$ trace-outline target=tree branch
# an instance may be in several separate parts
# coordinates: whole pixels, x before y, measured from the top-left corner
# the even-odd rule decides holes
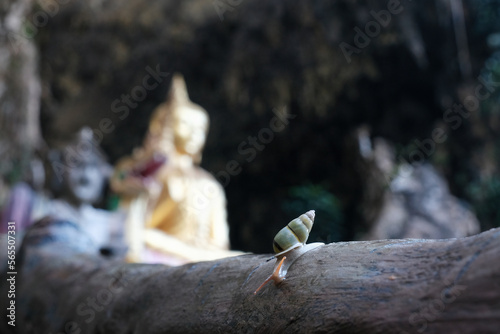
[[[254,296],[253,291],[271,274],[275,260],[266,261],[270,255],[246,255],[215,261],[189,264],[179,267],[167,267],[162,265],[130,264],[105,259],[94,249],[89,250],[89,243],[73,223],[43,220],[29,230],[23,244],[17,301],[17,330],[23,333],[249,333],[257,332],[404,333],[495,333],[500,327],[500,229],[494,229],[469,238],[440,240],[416,240],[412,239],[333,243],[313,249],[302,256],[289,268],[286,279],[278,287],[270,283]]]

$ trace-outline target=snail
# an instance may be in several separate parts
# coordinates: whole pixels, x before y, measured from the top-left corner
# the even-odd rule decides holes
[[[274,281],[275,285],[279,284],[285,279],[287,272],[290,267],[297,259],[308,251],[321,245],[324,243],[317,243],[305,244],[308,238],[314,222],[315,214],[315,210],[310,210],[289,222],[286,226],[277,233],[273,241],[273,247],[275,254],[273,258],[277,259],[273,272],[257,289],[254,293],[255,294],[267,284],[271,281]]]

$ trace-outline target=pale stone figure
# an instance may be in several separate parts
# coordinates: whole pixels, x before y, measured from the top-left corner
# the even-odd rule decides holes
[[[480,232],[480,224],[473,212],[460,200],[451,194],[445,179],[431,163],[423,163],[409,164],[396,160],[394,145],[382,138],[375,138],[373,142],[373,149],[371,142],[367,145],[372,152],[367,155],[363,155],[368,163],[367,173],[367,199],[364,205],[367,220],[372,221],[371,230],[360,239],[372,240],[414,238],[438,239],[467,237]],[[369,133],[365,131],[366,140],[370,142]]]
[[[127,236],[129,247],[129,261],[154,262],[176,265],[188,262],[209,260],[242,254],[238,252],[229,251],[229,240],[226,213],[226,201],[223,189],[212,175],[198,166],[209,126],[209,119],[206,111],[189,100],[183,78],[177,74],[173,79],[169,98],[154,111],[143,147],[136,149],[131,157],[127,157],[118,162],[111,184],[113,190],[122,196],[124,206],[128,207]]]
[[[60,148],[51,151],[50,161],[53,173],[53,178],[58,181],[57,198],[51,198],[41,191],[45,182],[43,167],[33,168],[33,176],[40,175],[32,179],[42,179],[33,183],[34,189],[23,182],[15,186],[8,204],[3,215],[4,221],[16,221],[17,231],[21,232],[35,221],[47,216],[71,221],[75,223],[90,237],[97,249],[101,249],[104,254],[123,256],[125,249],[123,234],[123,226],[124,216],[120,213],[99,209],[93,206],[102,196],[104,188],[112,170],[105,157],[93,140],[93,131],[89,128],[85,127],[78,132],[71,142],[67,143]]]
[[[61,159],[62,165],[58,168],[54,165],[56,176],[62,178],[62,192],[58,198],[50,201],[48,206],[49,210],[45,214],[61,219],[66,219],[78,224],[97,246],[103,250],[109,251],[119,256],[125,248],[123,233],[123,226],[124,216],[119,213],[96,208],[92,205],[102,198],[105,186],[113,169],[106,161],[104,154],[93,140],[93,131],[86,126],[77,134],[76,138],[63,149]]]

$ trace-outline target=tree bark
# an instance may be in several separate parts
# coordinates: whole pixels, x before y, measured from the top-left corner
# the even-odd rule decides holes
[[[254,291],[272,272],[275,260],[267,261],[270,255],[246,255],[214,261],[189,264],[178,267],[143,264],[129,264],[101,257],[73,223],[46,220],[32,226],[24,239],[18,265],[16,311],[16,329],[21,333],[293,333],[497,333],[500,327],[500,229],[493,229],[468,238],[437,240],[412,239],[333,243],[316,248],[304,254],[289,269],[286,279],[279,285],[268,284],[254,296]]]

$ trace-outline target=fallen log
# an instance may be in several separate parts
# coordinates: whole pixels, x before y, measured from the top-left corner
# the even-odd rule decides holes
[[[76,225],[65,221],[42,221],[31,227],[26,234],[21,252],[16,298],[16,328],[18,333],[294,333],[497,333],[500,327],[500,229],[493,229],[468,238],[437,240],[421,240],[413,239],[334,243],[318,247],[304,254],[289,269],[286,279],[279,285],[268,284],[254,296],[254,291],[271,273],[275,260],[267,261],[270,255],[246,255],[214,261],[189,264],[179,267],[168,267],[163,265],[129,264],[107,259],[94,249]],[[0,328],[5,332],[13,327]]]

